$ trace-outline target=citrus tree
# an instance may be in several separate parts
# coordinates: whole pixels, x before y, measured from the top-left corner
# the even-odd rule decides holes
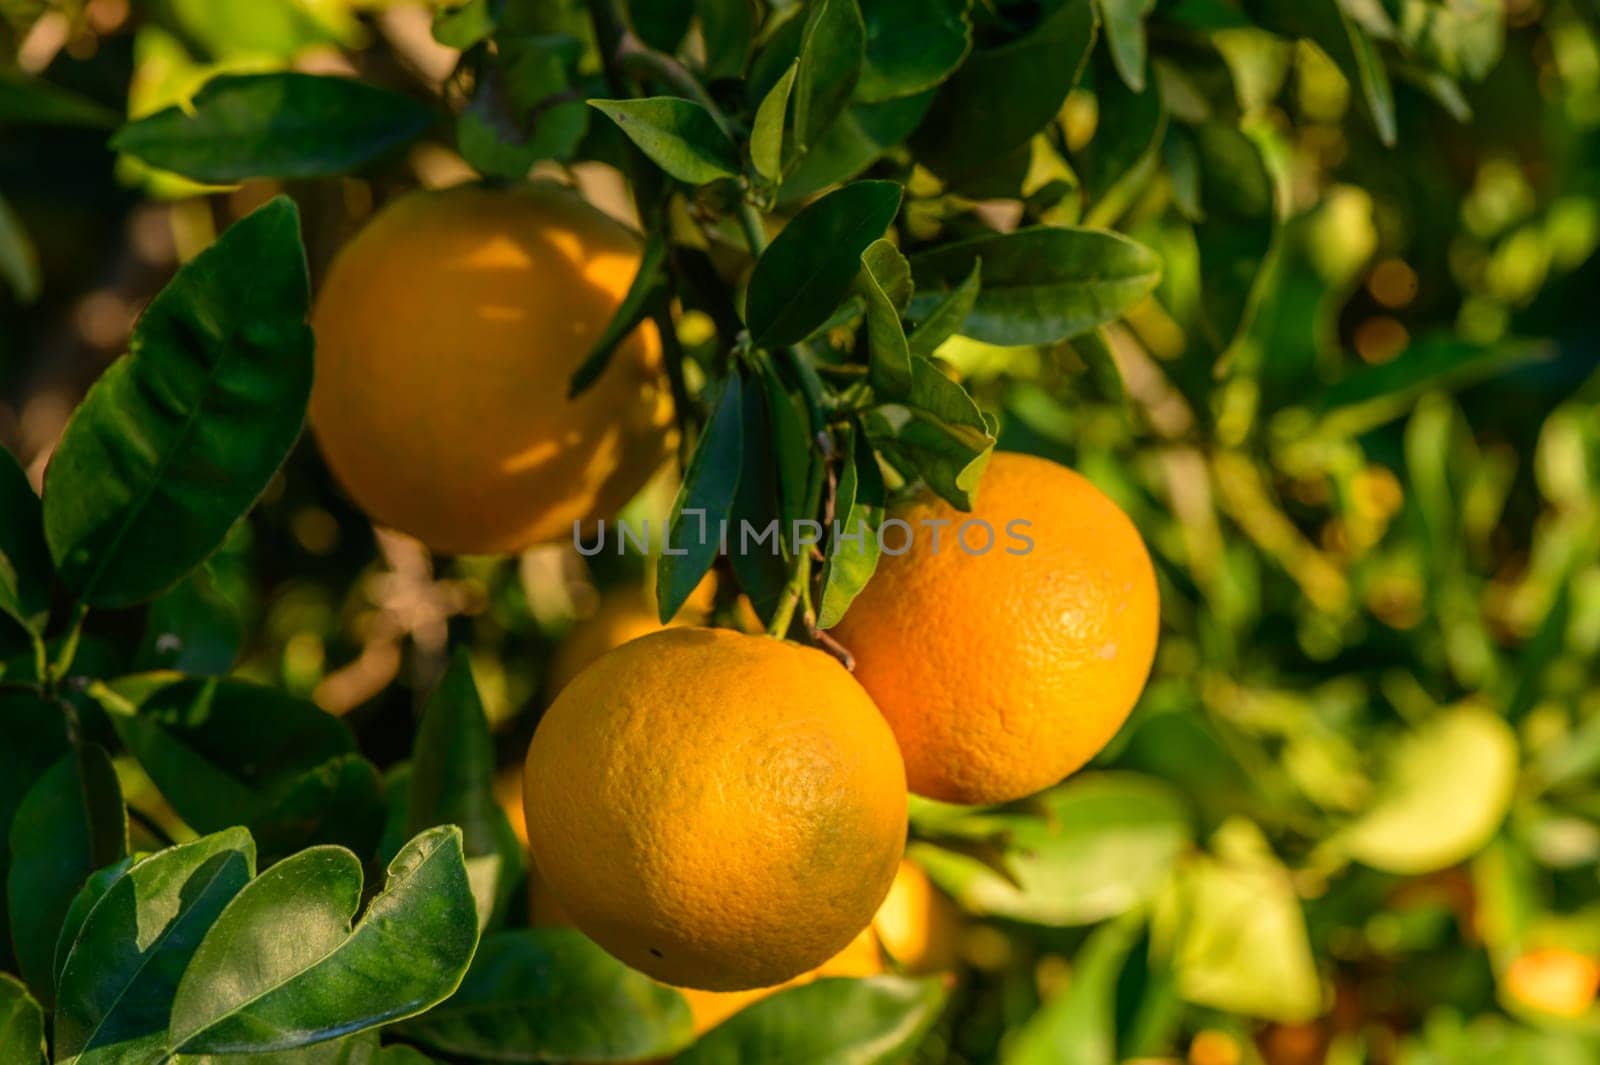
[[[549,0],[0,0],[0,710],[0,1051],[4,1062],[162,1063],[173,1059],[770,1062],[1582,1062],[1600,1053],[1600,710],[1591,687],[1600,631],[1600,465],[1594,249],[1600,238],[1600,10],[1586,0]]]

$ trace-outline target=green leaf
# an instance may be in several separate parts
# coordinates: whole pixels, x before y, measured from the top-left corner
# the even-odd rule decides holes
[[[1406,49],[1447,76],[1483,80],[1493,69],[1504,51],[1506,9],[1502,4],[1482,2],[1435,2],[1431,0],[1399,0],[1395,21],[1398,39]]]
[[[652,232],[645,244],[638,270],[620,305],[582,363],[569,379],[568,396],[573,399],[588,389],[603,373],[618,345],[649,315],[652,305],[663,290],[665,275],[663,268],[667,257],[667,239],[658,232]]]
[[[966,279],[981,259],[984,283],[961,329],[962,334],[993,345],[1045,344],[1078,336],[1116,319],[1154,290],[1161,277],[1161,260],[1152,250],[1120,234],[1088,229],[1040,226],[955,242],[912,257],[918,292],[909,311],[913,318],[925,317],[944,291]]]
[[[899,311],[891,291],[897,284],[905,297],[909,300],[909,265],[890,241],[879,239],[862,252],[860,268],[853,289],[865,299],[867,332],[869,351],[869,380],[876,393],[883,399],[904,399],[909,395],[912,383],[911,356]]]
[[[946,180],[953,181],[992,166],[995,160],[1022,146],[1055,118],[1090,54],[1096,31],[1096,16],[1091,0],[1065,0],[1028,35],[995,47],[977,50],[940,89],[932,111],[912,140],[918,159]]]
[[[89,98],[39,79],[0,71],[0,126],[37,125],[80,127],[95,129],[113,129],[119,124],[119,117],[114,111]]]
[[[461,3],[439,10],[433,19],[432,32],[434,39],[448,47],[465,50],[491,37],[499,27],[504,7],[504,0],[466,0]]]
[[[818,626],[824,629],[830,628],[844,617],[850,605],[872,576],[880,557],[880,548],[877,533],[884,515],[886,492],[876,460],[861,431],[854,431],[848,436],[836,493],[835,511],[837,527],[823,574],[823,587],[818,614]],[[845,538],[860,536],[859,542]]]
[[[1372,39],[1348,14],[1340,0],[1251,0],[1248,10],[1263,26],[1285,35],[1304,37],[1313,41],[1333,60],[1360,95],[1381,142],[1393,147],[1397,133],[1394,97],[1387,71]]]
[[[770,422],[778,489],[778,514],[783,530],[792,530],[794,521],[811,517],[805,510],[812,467],[813,447],[804,409],[789,391],[772,358],[759,352],[754,360],[759,370],[759,378]]]
[[[764,623],[770,619],[789,577],[782,531],[783,511],[791,502],[782,499],[780,464],[795,461],[781,452],[798,444],[806,453],[812,449],[803,427],[792,424],[781,407],[770,412],[768,402],[743,402],[743,417],[741,469],[729,525],[728,555],[739,584]]]
[[[59,707],[50,704],[34,693],[26,690],[0,690],[0,888],[4,887],[11,854],[10,842],[15,816],[25,796],[53,765],[70,752],[66,717]],[[15,968],[8,961],[12,941],[8,906],[0,905],[0,966]]]
[[[1127,912],[1154,897],[1191,841],[1190,818],[1174,790],[1154,778],[1124,773],[1082,775],[1034,799],[1000,810],[974,813],[938,827],[937,838],[946,841],[996,841],[1003,873],[968,853],[970,848],[918,845],[917,856],[930,878],[968,910],[981,915],[1055,926],[1089,925]]]
[[[735,145],[706,108],[692,101],[673,97],[655,97],[646,99],[589,100],[588,104],[611,119],[645,155],[673,177],[690,184],[701,185],[720,179],[738,176],[740,168]]]
[[[1155,0],[1096,0],[1111,57],[1118,73],[1125,84],[1135,93],[1143,92],[1146,79],[1146,36],[1144,20],[1155,9]]]
[[[1249,325],[1255,304],[1258,278],[1264,273],[1276,237],[1277,221],[1272,181],[1257,146],[1239,130],[1221,123],[1208,123],[1193,129],[1193,141],[1201,173],[1203,218],[1194,226],[1199,258],[1202,319],[1207,337],[1218,352],[1225,351]]]
[[[711,79],[738,76],[743,72],[755,30],[753,6],[748,0],[694,0],[694,9],[699,18],[705,54],[705,73]],[[653,7],[664,0],[653,0],[649,6]]]
[[[1516,787],[1519,754],[1515,734],[1501,717],[1482,709],[1464,707],[1440,713],[1389,747],[1385,770],[1374,801],[1360,817],[1329,844],[1376,869],[1410,876],[1444,869],[1471,856],[1487,843],[1506,816]]]
[[[771,181],[778,181],[782,175],[782,158],[783,138],[789,99],[798,68],[798,62],[791,64],[762,100],[754,118],[749,147],[752,163],[757,172]]]
[[[884,233],[898,212],[903,188],[895,181],[863,181],[844,186],[804,208],[778,235],[756,263],[747,290],[745,316],[755,346],[771,348],[797,343],[823,323],[846,295],[860,267],[860,254]]]
[[[938,1016],[948,995],[941,980],[883,976],[864,979],[825,978],[780,991],[746,1008],[701,1037],[689,1050],[675,1059],[676,1065],[743,1065],[750,1062],[828,1063],[832,1065],[885,1065],[903,1060]]]
[[[1134,914],[1101,926],[1092,933],[1072,958],[1071,980],[1006,1039],[1001,1065],[1114,1065],[1117,1061],[1117,993],[1119,976],[1143,925],[1142,915]]]
[[[815,0],[809,7],[798,55],[794,92],[794,137],[797,150],[803,152],[809,149],[846,108],[861,74],[865,44],[865,30],[857,0]]]
[[[693,1039],[692,1018],[681,994],[619,963],[577,930],[552,928],[503,932],[485,939],[458,991],[449,1000],[403,1027],[404,1036],[451,1057],[500,1062],[591,1061],[638,1061],[667,1057]]]
[[[6,973],[0,973],[0,1061],[8,1065],[38,1065],[45,1060],[44,1022],[43,1012],[39,1004],[29,993],[21,981]]]
[[[1094,65],[1096,77],[1097,124],[1095,136],[1072,157],[1090,206],[1084,220],[1090,226],[1109,226],[1122,216],[1152,175],[1168,119],[1158,85],[1139,91],[1129,90],[1102,62]]]
[[[657,603],[662,623],[670,621],[706,573],[719,550],[721,524],[727,519],[735,498],[742,461],[743,425],[740,375],[731,373],[725,380],[691,458],[670,514],[666,539],[657,569]]]
[[[127,819],[115,773],[104,749],[88,744],[56,762],[25,794],[12,821],[7,889],[13,945],[21,973],[39,1000],[48,1006],[55,1002],[54,955],[58,936],[74,896],[93,870],[116,861],[127,851]]]
[[[181,678],[170,673],[127,677],[89,691],[106,710],[114,729],[177,814],[198,832],[207,833],[262,820],[299,776],[355,749],[348,726],[312,704],[275,689],[230,679]]]
[[[113,885],[131,868],[135,860],[131,854],[92,873],[74,897],[65,915],[55,948],[53,966],[54,979],[59,987],[62,972],[84,924],[93,908]]]
[[[459,649],[426,706],[414,740],[408,788],[406,835],[411,836],[438,825],[455,824],[462,830],[464,853],[482,928],[505,910],[519,884],[523,869],[523,850],[494,794],[494,743],[465,649]]]
[[[966,13],[967,0],[861,0],[861,12],[865,27],[865,60],[854,96],[860,101],[874,102],[914,95],[937,86],[958,68],[971,46],[971,26]]]
[[[0,610],[34,633],[41,633],[49,610],[53,567],[44,537],[41,504],[25,473],[10,451],[0,447]]]
[[[934,99],[933,90],[922,94],[875,104],[855,103],[845,110],[838,118],[791,168],[779,191],[780,202],[791,203],[805,199],[835,184],[855,177],[909,135],[923,119]]]
[[[219,675],[231,671],[245,636],[245,624],[240,605],[220,592],[210,563],[198,568],[150,603],[146,614],[144,634],[132,666],[142,672],[168,670],[197,675]]]
[[[1186,1002],[1227,1012],[1290,1023],[1304,1022],[1321,1012],[1322,994],[1300,905],[1286,870],[1265,855],[1249,863],[1226,863],[1203,856],[1182,867],[1174,886],[1159,900],[1152,927],[1152,955],[1171,960],[1179,994]]]
[[[300,433],[311,385],[313,341],[305,321],[309,300],[306,266],[294,204],[280,197],[239,222],[184,267],[149,306],[135,327],[129,353],[104,373],[75,412],[45,473],[45,535],[62,581],[90,606],[122,607],[151,598],[176,582],[212,553],[268,483]]]
[[[113,882],[86,916],[63,965],[54,1027],[56,1060],[62,1065],[151,1065],[167,1060],[166,1033],[169,1007],[186,966],[214,921],[255,872],[255,847],[243,829],[232,829],[150,855]],[[281,936],[284,942],[295,940],[294,934]]]
[[[954,288],[950,289],[935,302],[925,300],[920,322],[907,338],[910,352],[913,356],[929,358],[952,336],[959,332],[975,305],[981,286],[981,258],[975,258],[971,270]]]
[[[382,830],[384,814],[382,782],[376,767],[359,755],[351,754],[336,757],[288,782],[265,812],[252,821],[250,827],[264,856],[278,857],[313,845],[333,844],[367,855],[373,851]]]
[[[35,244],[5,199],[0,196],[0,280],[7,282],[20,305],[31,305],[38,299],[42,286],[42,276]]]
[[[463,856],[461,830],[447,826],[431,829],[411,840],[390,865],[387,884],[352,928],[362,892],[361,862],[353,854],[338,847],[316,847],[278,863],[242,890],[216,920],[184,974],[172,1003],[169,1046],[183,1053],[256,1053],[304,1046],[421,1013],[456,991],[478,944],[477,917]]]
[[[296,179],[348,174],[417,138],[434,122],[433,112],[409,98],[350,78],[286,72],[220,75],[203,85],[188,109],[172,107],[127,124],[112,137],[111,146],[159,169],[206,183],[230,183],[252,178]]]
[[[866,431],[875,444],[896,462],[922,477],[933,491],[960,510],[970,511],[974,493],[995,443],[993,427],[959,383],[946,376],[929,359],[912,359],[912,392],[905,403],[882,404],[870,411],[865,420]]]
[[[456,123],[457,147],[470,164],[486,175],[515,181],[526,178],[531,167],[542,159],[568,160],[575,154],[589,127],[590,112],[575,87],[583,46],[577,39],[564,33],[529,36],[501,36],[495,54],[482,58],[471,98]]]

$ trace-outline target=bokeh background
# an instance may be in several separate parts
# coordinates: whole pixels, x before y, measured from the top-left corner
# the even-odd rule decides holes
[[[1396,64],[1394,145],[1382,144],[1356,85],[1318,45],[1246,26],[1209,30],[1203,59],[1183,27],[1188,3],[1159,3],[1150,22],[1151,55],[1169,110],[1227,108],[1267,161],[1283,224],[1202,215],[1184,183],[1184,145],[1168,140],[1162,177],[1129,187],[1110,218],[1080,218],[1076,190],[1106,170],[1090,147],[1118,88],[1093,76],[1072,93],[1014,195],[955,199],[914,172],[903,226],[931,238],[959,209],[1003,228],[1020,218],[1116,224],[1166,257],[1162,289],[1109,333],[1105,352],[990,347],[957,338],[939,354],[1002,424],[1002,447],[1048,455],[1082,471],[1127,507],[1149,542],[1163,581],[1163,643],[1148,691],[1128,726],[1088,771],[1034,801],[992,812],[916,805],[911,855],[963,914],[942,931],[957,973],[951,1005],[918,1052],[919,1062],[1172,1060],[1233,1063],[1584,1063],[1600,1059],[1600,687],[1600,262],[1600,6],[1589,0],[1463,0],[1344,4],[1382,14],[1432,66]],[[346,71],[427,98],[449,97],[457,54],[433,40],[426,5],[349,0],[1,0],[0,65],[77,92],[80,112],[45,116],[8,103],[0,73],[0,438],[38,481],[68,414],[174,269],[279,186],[208,190],[115,156],[103,124],[160,110],[221,70]],[[157,667],[244,675],[301,693],[357,727],[363,752],[386,768],[408,757],[416,711],[456,643],[468,647],[507,770],[513,773],[567,646],[648,625],[647,560],[542,548],[517,558],[432,560],[416,542],[374,530],[335,487],[307,437],[253,515],[203,569],[147,609],[96,616],[83,651],[104,673]],[[315,276],[343,237],[395,190],[472,178],[455,145],[435,139],[363,177],[296,185]],[[547,163],[617,212],[629,207],[615,172]],[[1203,309],[1232,300],[1246,328],[1220,359]],[[659,521],[676,483],[669,468],[630,509]],[[1238,276],[1199,268],[1204,240],[1238,248]],[[682,325],[691,347],[706,335],[691,315]]]

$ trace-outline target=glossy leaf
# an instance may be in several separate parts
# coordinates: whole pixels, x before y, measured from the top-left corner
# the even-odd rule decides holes
[[[752,1061],[823,1062],[840,1065],[883,1065],[902,1060],[940,1013],[947,995],[941,980],[882,976],[864,979],[825,978],[778,992],[748,1007],[701,1037],[691,1048],[675,1060],[678,1065],[739,1065]]]
[[[133,865],[134,857],[130,855],[93,872],[73,899],[65,915],[55,948],[53,966],[54,979],[59,986],[62,972],[84,924],[93,908],[107,892]]]
[[[30,630],[40,632],[49,609],[53,567],[44,537],[41,504],[20,465],[8,450],[0,447],[0,611]]]
[[[1002,45],[976,50],[953,76],[941,86],[929,119],[919,128],[912,142],[920,161],[949,181],[993,166],[993,161],[1024,145],[1055,117],[1090,54],[1096,31],[1096,16],[1091,0],[1064,0],[1031,33]]]
[[[865,30],[857,0],[815,0],[808,8],[798,56],[794,91],[794,133],[797,149],[804,152],[831,126],[848,104],[861,73],[865,44]]]
[[[112,365],[90,391],[69,422],[45,476],[45,533],[61,579],[87,604],[106,607],[126,606],[155,596],[205,559],[264,488],[300,433],[312,379],[312,338],[305,322],[309,300],[305,261],[293,203],[281,197],[237,223],[182,269],[149,306],[135,327],[129,354]]]
[[[54,957],[57,938],[75,894],[94,870],[115,861],[127,852],[127,820],[116,776],[105,750],[89,744],[57,761],[28,791],[19,804],[11,826],[7,890],[13,946],[21,974],[40,1001],[48,1006],[55,1003]]]
[[[673,97],[655,97],[643,99],[589,100],[589,105],[609,117],[645,155],[674,178],[696,186],[721,178],[736,177],[740,170],[736,147],[705,107],[692,101]]]
[[[686,470],[669,519],[667,535],[657,570],[657,601],[662,623],[670,621],[703,577],[719,551],[720,529],[733,507],[742,462],[743,440],[742,390],[739,375],[733,373],[726,378]]]
[[[0,973],[0,1061],[8,1065],[37,1065],[45,1060],[44,1018],[42,1009],[21,981],[6,973]]]
[[[1109,51],[1118,73],[1125,84],[1136,93],[1142,92],[1146,83],[1146,35],[1144,21],[1155,8],[1155,0],[1096,0]]]
[[[126,678],[92,692],[106,709],[115,730],[177,814],[200,833],[216,832],[236,824],[250,824],[264,816],[294,779],[332,758],[352,752],[355,743],[346,725],[313,705],[272,688],[229,679],[182,678],[168,673]]]
[[[995,442],[993,427],[961,385],[947,377],[929,359],[912,359],[912,391],[906,402],[882,404],[869,412],[864,422],[869,436],[878,447],[897,462],[924,479],[933,491],[962,511],[971,510],[972,499]]]
[[[504,909],[520,882],[524,852],[494,794],[494,744],[466,651],[460,648],[425,707],[414,742],[409,775],[406,827],[407,837],[440,825],[454,824],[462,830],[463,849],[482,928]]]
[[[965,0],[861,0],[860,7],[865,27],[865,60],[855,95],[858,100],[874,102],[914,95],[936,86],[958,68],[971,46],[971,29]]]
[[[962,282],[981,259],[983,284],[961,330],[962,334],[994,345],[1044,344],[1075,337],[1116,319],[1154,290],[1161,277],[1161,260],[1150,249],[1120,234],[1096,230],[1041,226],[956,242],[911,258],[918,289],[910,310],[913,318],[928,312],[942,291]]]
[[[923,302],[923,310],[919,323],[907,338],[910,353],[914,356],[929,358],[952,336],[958,334],[975,305],[981,286],[982,261],[980,257],[974,259],[970,273],[935,302],[929,300]]]
[[[86,916],[62,967],[54,1027],[56,1060],[64,1065],[140,1065],[165,1061],[168,1011],[183,972],[213,922],[255,872],[255,847],[243,829],[231,829],[149,855],[112,882]]]
[[[410,98],[346,77],[279,72],[217,76],[200,89],[188,110],[174,106],[126,125],[112,138],[112,147],[157,168],[203,182],[226,183],[252,178],[310,178],[349,173],[417,138],[434,122],[432,112]]]
[[[611,957],[576,929],[550,928],[507,931],[485,939],[457,993],[447,1001],[402,1028],[404,1035],[428,1048],[458,1058],[506,1062],[585,1061],[638,1061],[666,1057],[685,1046],[693,1037],[692,1018],[681,994],[636,972]]]
[[[272,803],[249,824],[263,856],[278,857],[312,845],[340,845],[363,854],[371,854],[383,827],[384,810],[381,779],[375,766],[360,755],[346,754],[331,759],[289,781],[275,793]]]
[[[362,894],[361,864],[354,854],[336,847],[316,847],[278,863],[241,891],[216,920],[184,974],[172,1003],[169,1046],[184,1053],[258,1053],[304,1046],[418,1014],[448,997],[461,981],[478,943],[477,919],[457,828],[447,826],[430,830],[411,840],[390,865],[387,884],[352,928]]]
[[[739,584],[764,624],[770,619],[789,577],[781,531],[783,512],[791,503],[782,497],[780,464],[794,459],[780,455],[785,446],[810,452],[810,442],[804,438],[804,428],[790,422],[785,429],[773,415],[784,416],[782,408],[770,412],[766,402],[744,402],[741,470],[729,526],[728,555]]]
[[[576,397],[588,389],[603,373],[618,345],[644,321],[661,292],[667,255],[667,243],[660,234],[652,234],[646,241],[638,270],[623,300],[579,368],[573,372],[568,385],[569,398]]]
[[[71,751],[64,712],[27,690],[0,690],[0,887],[4,887],[11,854],[10,843],[14,819],[24,798],[45,773]],[[12,941],[8,906],[0,905],[0,964],[15,969],[14,963],[8,963]]]
[[[757,110],[753,123],[749,146],[752,164],[757,172],[772,182],[782,177],[782,156],[785,124],[788,112],[788,105],[798,66],[797,62],[790,66],[763,98]]]
[[[798,342],[823,323],[846,295],[859,269],[861,253],[884,233],[898,212],[902,191],[897,182],[866,181],[844,186],[803,209],[773,241],[756,263],[747,291],[745,316],[755,345],[769,348]]]
[[[755,358],[771,431],[778,491],[778,514],[783,529],[792,529],[794,521],[810,517],[805,510],[811,474],[814,449],[803,406],[790,391],[772,358],[762,353]]]
[[[933,101],[934,93],[930,90],[922,94],[875,104],[856,103],[849,106],[792,167],[780,190],[780,202],[791,203],[805,199],[837,183],[854,178],[909,134],[922,121]]]
[[[1443,869],[1466,859],[1487,843],[1505,817],[1516,786],[1518,763],[1516,736],[1500,716],[1481,709],[1461,708],[1443,712],[1393,745],[1374,801],[1358,820],[1338,836],[1332,844],[1358,860],[1384,871],[1412,875]]]
[[[1117,916],[1148,901],[1159,890],[1191,840],[1189,818],[1179,797],[1167,786],[1151,778],[1127,774],[1082,775],[1034,799],[1000,810],[974,813],[939,828],[939,838],[996,842],[1004,874],[960,847],[917,847],[918,859],[933,880],[965,908],[979,914],[1047,925],[1083,925]]]
[[[835,500],[836,527],[823,575],[823,589],[818,611],[818,627],[830,628],[843,618],[850,605],[872,576],[880,557],[880,547],[877,535],[884,513],[886,492],[876,458],[860,432],[851,432],[841,466]]]
[[[887,399],[903,399],[910,393],[912,378],[910,350],[892,291],[897,282],[909,298],[909,269],[903,256],[886,240],[875,241],[862,255],[860,269],[854,284],[855,291],[864,299],[866,307],[866,325],[869,349],[869,379],[878,396]]]

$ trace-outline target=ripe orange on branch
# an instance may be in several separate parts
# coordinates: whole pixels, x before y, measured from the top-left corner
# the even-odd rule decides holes
[[[894,730],[905,760],[911,790],[930,799],[973,804],[1005,802],[1037,792],[1082,766],[1110,740],[1126,718],[1144,686],[1156,647],[1159,607],[1153,566],[1139,532],[1120,508],[1082,476],[1049,460],[1000,452],[989,462],[970,515],[929,494],[888,514],[909,523],[912,541],[904,554],[884,554],[874,575],[833,633],[856,657],[856,674]],[[982,525],[962,531],[968,521],[984,522],[995,532],[988,550]]]
[[[671,433],[671,401],[660,371],[659,338],[647,322],[620,343],[600,380],[577,398],[568,398],[568,383],[619,306],[640,264],[639,242],[629,230],[559,186],[531,185],[505,191],[473,186],[408,194],[385,207],[338,253],[321,290],[312,318],[318,349],[310,418],[324,455],[341,484],[375,520],[415,536],[440,553],[499,553],[571,536],[572,524],[610,515],[640,488],[666,455]]]
[[[540,876],[577,926],[616,957],[665,983],[708,990],[735,990],[775,985],[824,963],[865,928],[888,891],[903,852],[907,817],[905,773],[893,736],[865,692],[841,665],[821,651],[765,637],[714,629],[672,628],[633,641],[599,658],[565,687],[535,731],[525,769],[525,806],[530,847]]]

